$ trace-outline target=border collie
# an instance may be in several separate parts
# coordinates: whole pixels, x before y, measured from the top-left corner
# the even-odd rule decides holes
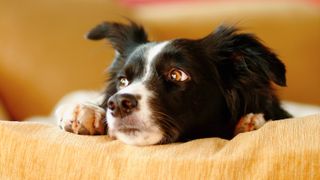
[[[261,43],[253,34],[241,33],[235,27],[220,26],[212,33],[200,39],[176,39],[160,42],[149,41],[146,33],[142,27],[132,22],[125,24],[113,22],[104,22],[94,28],[87,34],[87,38],[93,40],[107,39],[116,51],[114,60],[109,69],[109,78],[105,92],[101,96],[94,98],[95,94],[87,93],[83,94],[75,100],[67,100],[60,104],[56,111],[59,126],[64,130],[78,134],[107,134],[127,144],[140,145],[162,144],[208,137],[217,137],[230,139],[238,133],[256,129],[263,125],[267,120],[276,120],[291,117],[281,106],[273,88],[274,84],[286,86],[285,67],[277,55]]]

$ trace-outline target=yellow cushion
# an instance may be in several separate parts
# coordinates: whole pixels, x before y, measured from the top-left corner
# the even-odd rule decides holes
[[[246,178],[251,179],[320,179],[320,114],[306,117],[268,123],[259,130],[241,134],[229,141],[216,138],[201,139],[188,142],[165,145],[160,145],[145,147],[138,147],[125,145],[116,140],[112,140],[105,136],[80,136],[58,130],[56,126],[27,122],[18,122],[0,121],[0,179],[112,179],[116,178],[129,179],[230,179]]]

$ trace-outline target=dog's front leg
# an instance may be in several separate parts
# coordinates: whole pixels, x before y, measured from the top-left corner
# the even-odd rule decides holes
[[[56,120],[59,127],[64,130],[72,133],[86,135],[102,135],[107,133],[107,127],[105,117],[105,110],[99,106],[103,97],[99,93],[93,92],[77,92],[69,95],[62,99],[55,110],[54,115]]]
[[[267,121],[265,119],[263,114],[261,113],[253,114],[255,113],[249,113],[241,118],[238,122],[237,126],[236,126],[234,131],[234,135],[236,135],[240,133],[252,131],[258,129],[264,125]]]

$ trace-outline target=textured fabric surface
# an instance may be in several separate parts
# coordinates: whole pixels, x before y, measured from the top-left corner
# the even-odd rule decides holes
[[[241,134],[229,141],[216,138],[201,139],[188,142],[165,145],[160,145],[145,147],[136,147],[123,144],[116,140],[112,140],[105,136],[80,136],[61,131],[54,126],[37,123],[0,121],[0,179],[114,179],[118,178],[125,179],[320,179],[320,114],[306,117],[268,123],[259,130]]]

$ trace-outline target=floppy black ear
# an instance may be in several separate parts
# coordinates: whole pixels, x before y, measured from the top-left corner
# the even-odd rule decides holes
[[[124,24],[113,22],[104,22],[98,25],[90,31],[87,33],[86,37],[91,40],[100,40],[105,38],[110,42],[114,49],[120,53],[122,55],[133,48],[140,44],[148,42],[148,40],[147,35],[142,27],[131,21],[130,20],[130,24]]]
[[[281,86],[286,86],[286,80],[285,76],[286,70],[284,65],[274,52],[273,52],[259,41],[257,37],[251,34],[243,33],[238,33],[237,29],[233,27],[220,26],[216,31],[203,39],[206,47],[210,47],[210,51],[215,54],[217,64],[224,79],[228,81],[236,81],[239,76],[237,75],[242,75],[242,78],[247,75],[247,78],[258,78],[256,77],[249,77],[252,76],[258,76],[267,80],[272,81]]]

